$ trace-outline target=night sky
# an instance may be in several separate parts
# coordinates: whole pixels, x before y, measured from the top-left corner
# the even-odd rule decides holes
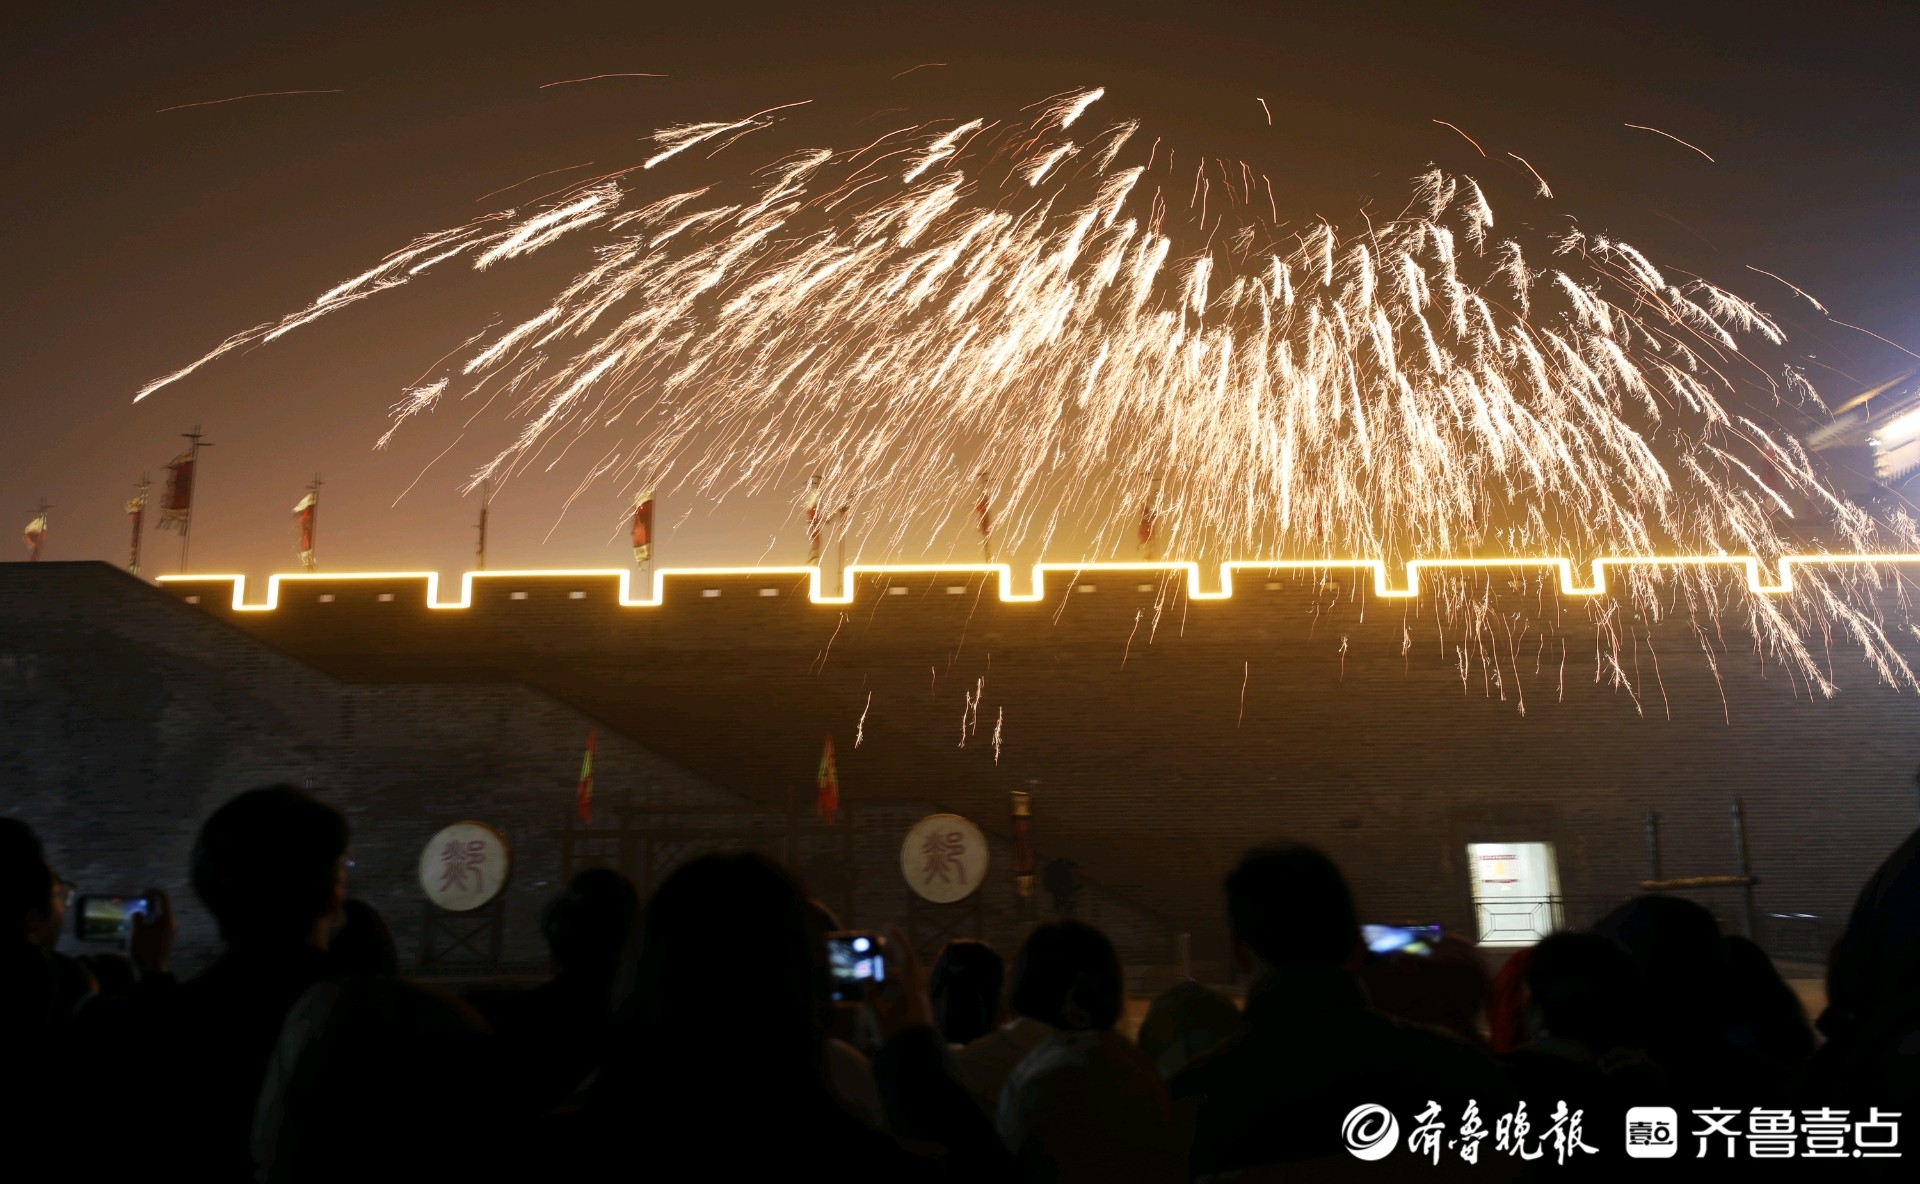
[[[1664,263],[1704,275],[1776,312],[1831,403],[1914,363],[1902,351],[1822,320],[1761,267],[1817,295],[1836,317],[1920,350],[1920,225],[1912,215],[1920,146],[1920,7],[1889,4],[964,4],[814,5],[462,3],[61,4],[0,31],[0,120],[4,121],[0,399],[9,461],[0,473],[0,526],[18,531],[43,495],[55,504],[46,558],[126,560],[124,503],[143,472],[159,480],[181,432],[199,422],[210,439],[193,533],[196,570],[265,572],[298,568],[290,509],[314,474],[322,475],[322,570],[466,568],[476,504],[457,485],[505,428],[455,441],[460,416],[411,426],[387,453],[372,451],[398,393],[494,315],[525,314],[582,260],[564,252],[414,285],[207,369],[135,406],[134,391],[236,332],[296,308],[415,236],[546,190],[539,182],[478,204],[475,199],[536,174],[594,162],[549,184],[638,162],[657,127],[815,100],[777,139],[731,149],[744,170],[787,143],[843,147],[895,119],[886,111],[995,116],[1074,86],[1107,86],[1106,113],[1136,115],[1182,150],[1244,160],[1273,177],[1283,211],[1347,222],[1362,208],[1396,210],[1428,161],[1525,193],[1514,151],[1547,177],[1555,199],[1501,203],[1510,218],[1618,234]],[[627,562],[618,490],[594,492],[560,516],[577,470],[515,481],[494,504],[490,566],[617,566]],[[788,500],[743,504],[662,504],[663,563],[799,562],[806,548]],[[148,574],[175,570],[173,536],[149,534]],[[238,95],[288,90],[337,91],[212,103]],[[591,74],[668,74],[545,86]],[[1628,123],[1658,127],[1712,155],[1702,154]]]

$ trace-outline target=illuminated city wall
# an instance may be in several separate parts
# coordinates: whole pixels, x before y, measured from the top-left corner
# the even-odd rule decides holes
[[[768,803],[809,794],[823,736],[833,733],[849,801],[930,800],[1003,829],[1010,790],[1033,792],[1040,845],[1076,860],[1091,877],[1193,931],[1201,948],[1218,936],[1217,878],[1241,847],[1285,834],[1323,844],[1348,866],[1372,916],[1474,926],[1464,849],[1473,841],[1554,842],[1568,915],[1577,924],[1634,892],[1647,871],[1644,813],[1661,812],[1664,875],[1729,874],[1735,861],[1728,809],[1736,795],[1746,800],[1761,912],[1808,915],[1761,925],[1770,946],[1814,958],[1874,863],[1913,827],[1920,701],[1882,685],[1838,636],[1825,657],[1840,693],[1829,699],[1754,644],[1735,609],[1699,634],[1685,617],[1647,620],[1629,603],[1595,626],[1607,602],[1584,594],[1570,564],[1497,564],[1416,572],[1418,595],[1383,595],[1378,567],[1236,568],[1229,597],[1189,568],[1050,568],[1038,590],[996,567],[855,570],[848,599],[819,597],[809,568],[663,573],[643,597],[623,573],[489,573],[444,588],[422,574],[282,578],[271,611],[236,611],[232,579],[169,580],[164,588],[348,682],[509,681],[528,684],[734,793]],[[1743,586],[1779,587],[1791,575],[1736,561],[1724,565],[1729,605]],[[1719,891],[1700,898],[1737,924],[1738,894]]]
[[[844,827],[826,828],[802,810],[795,843],[787,846],[788,802],[746,799],[546,693],[511,679],[343,681],[120,571],[96,562],[0,565],[0,814],[24,818],[42,835],[57,869],[83,892],[138,892],[151,885],[173,890],[183,925],[180,965],[191,974],[217,949],[213,927],[184,884],[196,827],[220,802],[243,789],[276,781],[309,786],[348,813],[354,832],[350,891],[379,907],[397,933],[407,965],[417,964],[427,910],[414,874],[423,843],[447,823],[473,817],[500,827],[514,848],[516,871],[504,895],[502,962],[521,971],[539,971],[546,962],[537,919],[568,867],[568,831],[578,829],[571,865],[621,861],[618,827],[630,805],[676,836],[630,868],[659,876],[700,848],[683,837],[725,829],[736,843],[791,857],[850,924],[904,919],[898,837],[937,804],[908,794],[850,796]],[[1131,960],[1161,963],[1172,946],[1166,921],[1092,882],[1080,898],[1081,912],[1112,932]],[[1010,878],[995,875],[985,887],[978,931],[1000,943],[1015,939],[1020,925]],[[575,822],[575,781],[588,731],[598,730],[594,826],[580,829]],[[996,836],[992,859],[1001,871],[1010,866],[1011,848]]]

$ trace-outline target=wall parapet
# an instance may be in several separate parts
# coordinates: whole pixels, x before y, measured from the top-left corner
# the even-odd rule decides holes
[[[1787,554],[1771,565],[1753,556],[1617,556],[1591,560],[1586,584],[1578,581],[1578,566],[1569,559],[1508,557],[1423,559],[1406,562],[1401,583],[1394,584],[1388,564],[1381,560],[1341,559],[1231,561],[1217,565],[1217,586],[1205,587],[1202,564],[1190,561],[1134,562],[1044,562],[1032,565],[1026,589],[1015,589],[1013,565],[1004,563],[952,564],[850,565],[842,571],[838,592],[830,590],[824,571],[818,566],[671,568],[653,570],[650,580],[636,581],[633,569],[577,569],[468,571],[461,574],[457,598],[443,600],[441,573],[416,571],[275,574],[267,578],[264,600],[248,603],[248,576],[237,574],[191,574],[160,576],[157,582],[195,603],[211,591],[237,613],[274,611],[288,587],[376,583],[393,586],[380,599],[394,599],[401,588],[416,585],[427,609],[465,610],[474,604],[477,583],[512,582],[614,584],[620,607],[655,608],[667,602],[669,583],[678,595],[721,596],[726,585],[752,586],[757,580],[759,596],[795,595],[802,580],[810,603],[828,606],[851,606],[863,589],[900,593],[895,580],[924,577],[936,583],[941,576],[969,582],[948,587],[949,593],[997,584],[999,601],[1010,604],[1042,602],[1056,576],[1084,589],[1087,575],[1131,576],[1177,588],[1193,601],[1228,600],[1234,596],[1236,576],[1325,575],[1344,571],[1372,577],[1373,595],[1385,599],[1418,599],[1434,578],[1461,572],[1540,571],[1557,577],[1559,594],[1583,598],[1607,595],[1609,571],[1627,574],[1685,568],[1724,569],[1742,576],[1749,593],[1771,596],[1793,593],[1796,569],[1920,567],[1920,553],[1860,553]],[[641,583],[648,594],[635,596],[635,583]],[[581,588],[573,598],[586,599]]]

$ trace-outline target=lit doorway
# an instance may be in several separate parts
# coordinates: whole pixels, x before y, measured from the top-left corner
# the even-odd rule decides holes
[[[1469,843],[1467,849],[1479,944],[1486,946],[1511,947],[1531,945],[1564,926],[1562,899],[1553,844],[1542,842],[1515,842],[1511,843]]]

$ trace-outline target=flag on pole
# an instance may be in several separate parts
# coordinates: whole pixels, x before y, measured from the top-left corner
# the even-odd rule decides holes
[[[631,526],[631,539],[635,563],[647,563],[651,557],[651,539],[653,523],[654,492],[650,489],[636,495],[633,504]]]
[[[316,567],[314,544],[315,518],[317,507],[317,491],[310,490],[293,508],[299,531],[300,559],[304,569],[311,571]]]
[[[828,734],[816,778],[817,791],[816,811],[828,824],[834,824],[839,807],[839,792],[832,737]]]
[[[166,487],[161,505],[162,515],[157,527],[164,530],[176,525],[184,532],[191,512],[195,462],[192,450],[187,450],[168,463]]]
[[[987,561],[991,561],[990,538],[991,521],[990,512],[990,494],[983,494],[974,509],[977,519],[978,530],[982,541],[982,555]]]
[[[131,532],[128,571],[135,573],[139,572],[140,549],[145,507],[147,499],[148,482],[144,477],[134,497],[126,503],[126,511],[128,518]]]
[[[807,529],[809,541],[808,565],[816,565],[820,562],[823,524],[819,509],[821,497],[821,476],[817,474],[810,478],[804,501],[807,518]]]
[[[43,512],[32,519],[24,529],[23,538],[29,552],[29,561],[38,561],[43,543],[48,531],[48,516]]]
[[[583,823],[592,824],[591,806],[593,794],[593,762],[597,731],[590,731],[584,756],[576,793],[576,808]]]

